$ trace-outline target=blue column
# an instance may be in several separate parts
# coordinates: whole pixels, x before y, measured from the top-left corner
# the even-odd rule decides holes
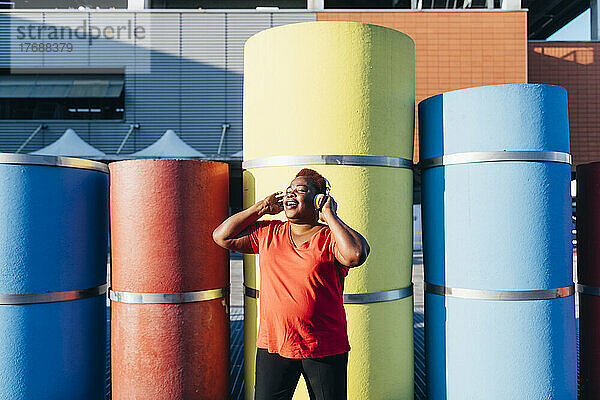
[[[0,399],[105,399],[106,319],[105,289],[108,222],[108,175],[103,164],[67,158],[5,154],[0,155],[0,279]]]
[[[556,86],[515,84],[480,87],[449,92],[424,100],[419,107],[421,136],[423,239],[426,291],[425,298],[425,334],[428,399],[575,399],[577,394],[574,302],[572,278],[571,214],[568,120],[566,90]],[[511,157],[522,161],[505,161]]]

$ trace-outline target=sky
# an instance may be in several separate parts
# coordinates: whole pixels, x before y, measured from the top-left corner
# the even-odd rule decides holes
[[[578,40],[589,41],[591,37],[590,20],[590,10],[588,9],[568,24],[547,39],[548,40],[563,41],[574,40]]]

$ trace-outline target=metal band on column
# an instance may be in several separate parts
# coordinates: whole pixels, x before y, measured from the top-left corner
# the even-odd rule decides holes
[[[103,284],[92,288],[77,290],[28,294],[0,294],[0,305],[10,305],[33,304],[50,303],[54,302],[69,301],[89,298],[105,294],[107,289],[107,284]]]
[[[520,290],[516,291],[502,290],[493,290],[454,288],[436,285],[426,282],[424,284],[425,292],[442,296],[481,300],[510,301],[545,300],[566,297],[570,296],[574,294],[574,285],[558,288],[538,290]]]
[[[354,294],[343,294],[343,300],[344,304],[365,304],[398,300],[409,297],[413,295],[413,286],[411,282],[410,286],[403,288],[377,292]],[[259,298],[259,290],[244,286],[244,291],[246,296],[252,298]]]
[[[398,300],[409,297],[413,295],[413,284],[411,283],[408,287],[397,289],[384,291],[367,293],[355,294],[343,294],[344,304],[363,304],[383,302]]]
[[[208,301],[224,297],[229,294],[229,287],[213,289],[198,291],[171,293],[145,293],[123,292],[111,290],[109,292],[109,298],[113,301],[125,303],[140,304],[178,304],[194,302]]]
[[[0,164],[25,165],[33,165],[48,166],[73,168],[95,170],[100,172],[109,173],[108,167],[106,164],[99,162],[85,159],[68,157],[21,154],[7,153],[0,153]]]
[[[244,295],[248,297],[257,299],[259,296],[259,290],[257,289],[252,288],[245,285],[244,286]]]
[[[600,287],[581,284],[576,284],[576,291],[581,294],[591,295],[596,296],[600,296]]]
[[[342,165],[365,166],[375,166],[412,169],[413,165],[412,160],[398,157],[359,155],[283,155],[281,156],[274,156],[252,159],[242,163],[242,168],[247,169],[266,167],[286,166],[307,165]]]
[[[420,168],[425,169],[440,166],[475,163],[520,161],[523,162],[554,162],[571,164],[572,159],[569,153],[549,151],[497,151],[493,152],[467,152],[450,154],[423,160],[420,163]]]

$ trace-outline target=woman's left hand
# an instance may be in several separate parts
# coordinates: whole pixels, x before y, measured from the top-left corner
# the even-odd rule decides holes
[[[324,220],[325,218],[326,220],[326,215],[330,213],[334,215],[336,215],[337,209],[337,203],[332,197],[328,195],[325,203],[321,209],[321,214]]]
[[[350,267],[355,267],[364,263],[370,251],[369,245],[364,237],[344,223],[337,215],[337,203],[330,195],[322,208],[320,216],[329,227],[337,246],[337,252],[334,257],[343,265]]]

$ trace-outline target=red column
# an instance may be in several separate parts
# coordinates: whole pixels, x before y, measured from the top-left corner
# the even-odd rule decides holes
[[[600,293],[600,162],[577,166],[577,263],[578,285],[585,285],[583,290],[589,292],[596,290]],[[600,295],[579,293],[579,327],[580,391],[581,399],[600,399]]]
[[[138,302],[115,301],[113,294],[148,293],[173,293],[196,292],[229,287],[228,253],[213,242],[212,231],[228,216],[228,165],[224,163],[187,160],[131,160],[110,164],[110,187],[112,268],[111,337],[112,399],[125,399],[171,400],[180,399],[228,399],[229,392],[229,295],[206,301],[142,304]],[[169,301],[177,298],[168,294]]]

